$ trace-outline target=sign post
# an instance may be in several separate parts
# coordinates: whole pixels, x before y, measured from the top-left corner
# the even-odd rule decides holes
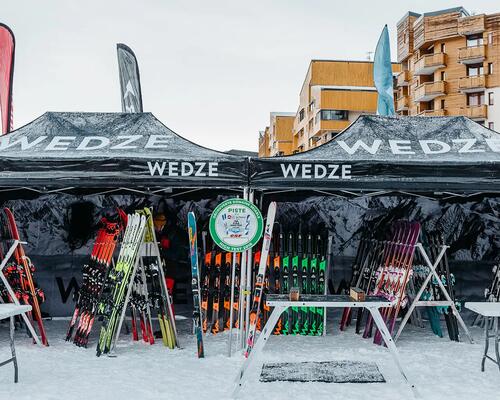
[[[242,253],[256,245],[262,236],[263,232],[263,218],[261,213],[257,206],[247,200],[239,199],[228,199],[217,206],[210,217],[209,228],[210,234],[215,244],[225,251],[233,253],[232,261],[231,282],[230,317],[228,348],[228,356],[231,357],[232,351],[232,337],[234,302],[234,294],[236,253]],[[240,296],[244,295],[240,287]],[[244,324],[241,320],[239,324]]]

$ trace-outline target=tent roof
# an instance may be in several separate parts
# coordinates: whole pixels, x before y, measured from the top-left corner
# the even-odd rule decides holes
[[[329,142],[308,151],[289,156],[255,159],[251,159],[251,185],[263,189],[282,188],[363,191],[396,190],[429,191],[500,191],[500,135],[465,117],[395,117],[363,115]]]
[[[470,162],[500,161],[500,134],[495,132],[468,118],[460,116],[454,117],[394,117],[370,115],[361,115],[353,123],[329,142],[311,150],[289,156],[273,158],[290,161],[295,160],[333,160],[408,161],[420,163],[429,161],[440,162],[450,161],[459,163]],[[422,147],[421,141],[440,141],[450,146],[450,150],[446,152],[438,152],[443,147],[438,144],[428,143],[431,153],[426,153]],[[361,147],[352,154],[346,148],[352,149],[357,141],[361,141],[375,151],[373,154]],[[464,149],[467,140],[473,146],[468,150]],[[394,141],[410,141],[406,143],[394,143]],[[400,148],[404,147],[400,154],[396,149]],[[381,142],[378,146],[376,141]]]
[[[0,157],[18,156],[41,158],[86,158],[105,157],[148,158],[159,155],[182,160],[212,159],[217,160],[242,160],[243,158],[203,147],[190,141],[175,133],[158,120],[152,113],[108,113],[86,112],[46,112],[35,120],[20,128],[0,138]],[[99,137],[109,139],[109,145],[90,150],[100,143],[100,139],[91,140],[87,146],[78,147],[85,136],[90,137]],[[51,148],[47,148],[53,138],[59,136],[74,137],[74,140],[68,140]],[[147,143],[152,135],[161,136],[152,142]],[[127,137],[134,139],[130,144],[123,144]],[[36,144],[21,147],[22,142]]]
[[[196,144],[178,135],[164,125],[150,113],[93,113],[71,112],[47,112],[32,122],[0,138],[0,187],[41,187],[66,186],[82,188],[148,187],[208,188],[212,187],[239,188],[248,185],[248,157],[238,156],[212,150]]]

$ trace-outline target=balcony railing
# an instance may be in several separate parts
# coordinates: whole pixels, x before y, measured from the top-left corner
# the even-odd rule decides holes
[[[465,64],[473,64],[482,62],[485,58],[486,54],[485,45],[480,45],[476,46],[465,47],[459,48],[458,57],[458,62]]]
[[[459,90],[463,93],[468,93],[479,92],[484,90],[486,86],[486,79],[485,75],[479,75],[475,76],[469,76],[460,78],[459,83]]]
[[[483,120],[487,118],[488,114],[486,105],[480,105],[478,106],[470,106],[466,107],[465,112],[466,110],[465,115],[470,118],[472,119],[479,120]]]
[[[431,117],[437,117],[437,116],[441,117],[446,115],[446,110],[442,109],[438,109],[436,110],[424,110],[417,114],[418,116]]]
[[[397,76],[397,86],[400,87],[407,86],[409,85],[410,75],[408,70],[402,70]]]
[[[423,84],[419,86],[415,89],[414,98],[415,102],[423,102],[431,100],[437,97],[442,96],[446,94],[446,86],[444,81],[439,81],[435,82],[428,82]]]
[[[477,15],[465,17],[458,18],[458,35],[468,35],[480,33],[484,32],[485,28],[485,14],[480,14],[482,15]]]
[[[396,102],[396,111],[404,111],[409,109],[409,96],[401,96],[403,97],[399,97]]]
[[[433,54],[428,54],[424,55],[418,59],[415,63],[414,68],[414,75],[429,75],[433,73],[438,69],[446,66],[446,57],[445,53],[435,53]]]

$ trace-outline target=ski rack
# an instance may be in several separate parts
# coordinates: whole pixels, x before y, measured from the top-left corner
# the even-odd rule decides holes
[[[8,281],[3,271],[7,263],[12,256],[17,247],[21,244],[26,244],[28,243],[14,239],[13,243],[0,264],[0,278],[2,282],[6,288],[14,304],[18,306],[22,306],[21,305]],[[23,319],[33,338],[37,344],[42,345],[41,341],[35,331],[33,326],[26,313],[24,312],[20,314]]]
[[[431,262],[429,257],[421,243],[417,243],[415,246],[420,252],[429,269],[429,273],[415,296],[411,305],[402,321],[393,341],[397,341],[412,314],[416,307],[424,307],[447,306],[451,307],[453,314],[457,319],[468,338],[471,344],[475,343],[465,323],[459,313],[454,302],[451,298],[449,294],[436,271],[436,269],[449,246],[442,244],[441,249],[433,263]],[[446,300],[436,301],[437,300],[423,301],[420,299],[424,291],[433,277],[434,277],[437,282],[440,289]]]
[[[142,266],[143,257],[148,256],[156,257],[158,262],[160,279],[160,286],[162,293],[166,299],[169,317],[173,330],[176,347],[180,348],[177,331],[175,323],[175,318],[173,314],[165,278],[158,244],[154,230],[151,233],[153,237],[153,242],[145,241],[145,237],[149,228],[147,224],[146,226],[139,251],[134,262],[134,266],[130,278],[125,299],[121,313],[117,330],[115,336],[112,341],[110,348],[109,356],[113,357],[116,356],[115,351],[125,317],[132,289],[133,284],[137,271],[140,262]],[[145,251],[150,246],[150,252]]]

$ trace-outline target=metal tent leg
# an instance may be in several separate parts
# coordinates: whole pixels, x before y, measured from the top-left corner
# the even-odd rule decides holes
[[[277,322],[284,310],[289,307],[275,306],[269,318],[261,332],[253,348],[248,357],[243,364],[236,378],[236,385],[233,391],[233,398],[237,395],[247,378],[250,368],[259,356],[267,342]]]
[[[389,351],[392,357],[398,368],[400,373],[405,381],[410,387],[412,391],[416,397],[420,397],[418,392],[414,384],[410,382],[404,371],[399,358],[399,354],[397,349],[392,338],[382,317],[379,310],[376,308],[369,308],[369,310],[377,327],[378,328]]]

